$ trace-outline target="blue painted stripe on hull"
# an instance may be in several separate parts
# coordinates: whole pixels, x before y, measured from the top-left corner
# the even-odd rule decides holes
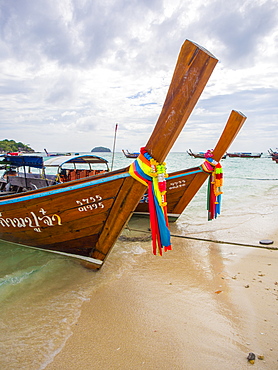
[[[110,181],[128,177],[131,175],[129,173],[125,173],[123,174],[117,175],[105,178],[94,180],[80,184],[72,185],[64,188],[58,189],[54,189],[47,191],[45,191],[41,193],[23,196],[18,198],[12,199],[3,200],[2,202],[0,199],[0,206],[3,205],[17,203],[24,201],[40,198],[45,197],[70,191],[76,190],[103,183],[110,182]],[[197,170],[185,174],[181,174],[173,176],[167,178],[167,181],[181,177],[201,172],[204,172],[201,170]]]
[[[19,198],[3,200],[2,202],[0,199],[0,206],[3,205],[17,203],[21,202],[49,196],[76,190],[84,188],[91,186],[109,182],[113,180],[129,177],[129,173],[125,173],[123,174],[117,175],[105,178],[94,180],[80,184],[73,185],[58,189],[54,189],[47,191],[45,191],[41,193],[23,196]]]
[[[166,179],[167,181],[177,178],[187,176],[189,175],[198,173],[203,172],[200,168],[199,170],[196,170],[191,172],[180,174],[173,176],[171,176]]]

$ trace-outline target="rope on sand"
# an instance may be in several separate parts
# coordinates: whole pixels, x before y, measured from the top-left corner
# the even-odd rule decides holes
[[[272,246],[255,245],[251,244],[239,243],[226,241],[214,240],[202,238],[193,237],[180,235],[172,234],[169,235],[172,237],[185,239],[194,240],[208,242],[216,243],[220,244],[224,244],[240,246],[255,248],[265,249],[272,250],[278,250],[278,247]],[[144,233],[149,233],[149,231],[133,229],[130,229],[129,227],[129,231],[134,231]]]

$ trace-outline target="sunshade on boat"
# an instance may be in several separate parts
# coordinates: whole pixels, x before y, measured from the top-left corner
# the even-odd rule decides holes
[[[107,160],[101,157],[92,155],[79,155],[77,156],[63,156],[53,157],[44,161],[45,168],[46,167],[60,167],[64,164],[66,163],[83,164],[97,164],[102,163],[107,164],[108,162]]]
[[[39,156],[12,156],[6,155],[3,160],[0,164],[8,164],[13,167],[18,167],[27,166],[37,168],[42,168],[44,167],[43,158]]]

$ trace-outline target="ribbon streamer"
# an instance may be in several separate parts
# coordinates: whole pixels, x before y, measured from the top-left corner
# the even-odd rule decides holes
[[[165,177],[167,177],[165,163],[160,164],[151,157],[144,148],[141,148],[140,153],[136,160],[130,165],[129,172],[132,177],[148,187],[148,195],[149,205],[150,221],[152,237],[153,254],[156,254],[158,249],[160,255],[162,255],[162,251],[172,250],[171,246],[170,235],[167,212],[166,189],[166,182]]]
[[[222,190],[223,182],[223,170],[221,164],[213,159],[213,150],[208,150],[205,154],[206,161],[201,165],[204,172],[210,173],[208,187],[207,200],[208,220],[216,219],[219,214],[220,216],[221,202],[221,195],[223,194]]]

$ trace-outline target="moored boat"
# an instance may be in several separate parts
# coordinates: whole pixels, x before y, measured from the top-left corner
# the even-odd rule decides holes
[[[235,152],[233,153],[227,153],[227,156],[233,158],[259,158],[261,157],[263,153],[259,153],[245,152]]]
[[[198,158],[205,158],[205,153],[207,152],[192,152],[192,151],[190,148],[187,152],[189,156],[190,155],[191,157]],[[225,154],[224,154],[221,159],[225,159],[227,155]]]
[[[166,179],[167,189],[167,210],[169,221],[172,222],[176,221],[196,194],[199,189],[209,176],[208,172],[204,171],[203,167],[199,166],[174,172],[168,174],[168,178]],[[247,118],[241,113],[236,111],[232,111],[221,136],[213,152],[213,159],[218,162],[219,162],[235,138],[240,129]],[[135,210],[134,214],[138,216],[147,216],[149,212],[148,209],[148,194],[145,193]],[[204,159],[206,154],[204,153]]]
[[[272,149],[268,149],[270,150],[268,151],[270,155],[270,156],[274,162],[275,161],[277,164],[278,162],[278,151],[273,151]]]
[[[122,151],[126,158],[136,158],[138,157],[140,153],[138,152],[132,152],[132,153],[127,150],[125,150],[123,149]]]
[[[99,269],[103,263],[145,191],[147,187],[131,175],[128,168],[118,170],[56,184],[52,183],[41,188],[8,194],[4,192],[0,199],[0,238],[4,240],[46,250],[50,250],[77,256],[87,261],[91,268]],[[171,83],[162,110],[152,134],[146,145],[145,150],[148,155],[159,163],[163,162],[175,142],[199,98],[217,62],[216,58],[206,50],[192,42],[186,40],[181,49]]]
[[[25,156],[15,157],[8,155],[3,156],[0,169],[6,169],[4,175],[0,181],[0,196],[5,194],[2,192],[15,193],[20,193],[49,186],[95,175],[109,171],[108,162],[106,159],[98,156],[87,154],[81,155],[53,157],[45,160],[40,156]]]
[[[44,150],[45,152],[47,157],[60,156],[67,155],[71,155],[71,153],[67,153],[57,152],[49,153],[45,148]]]
[[[189,156],[196,158],[205,158],[205,152],[192,152],[190,148],[187,152]]]

